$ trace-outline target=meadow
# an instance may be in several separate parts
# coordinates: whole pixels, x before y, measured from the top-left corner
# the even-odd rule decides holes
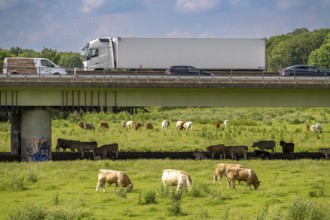
[[[214,165],[220,161],[204,160],[200,161],[190,160],[165,160],[143,160],[115,161],[109,160],[95,161],[85,160],[61,162],[21,163],[1,163],[0,176],[0,219],[134,219],[230,219],[241,220],[256,219],[261,220],[300,219],[321,220],[330,218],[330,176],[328,171],[330,160],[298,160],[290,161],[284,160],[272,161],[258,160],[238,161],[245,166],[254,169],[261,181],[261,185],[258,190],[245,189],[244,182],[236,186],[236,191],[232,189],[228,190],[225,176],[221,182],[213,183],[213,177]],[[119,187],[115,193],[114,186],[106,186],[106,193],[101,190],[96,194],[95,190],[98,170],[102,168],[121,170],[128,174],[134,185],[133,191],[129,193]],[[192,192],[185,191],[176,194],[173,188],[161,188],[161,171],[167,168],[172,168],[184,170],[191,176],[193,185]],[[231,160],[221,162],[232,163]]]
[[[86,112],[88,113],[78,112],[67,114],[60,112],[54,112],[52,119],[52,150],[55,151],[56,142],[57,138],[61,138],[85,141],[97,141],[99,146],[105,144],[118,142],[120,151],[189,151],[200,150],[205,151],[206,147],[210,145],[222,143],[226,145],[245,145],[249,147],[249,151],[254,151],[251,147],[254,142],[260,140],[275,140],[277,144],[277,151],[281,151],[278,141],[293,142],[295,145],[295,152],[316,152],[320,148],[329,147],[330,139],[330,126],[329,122],[330,116],[330,108],[279,108],[187,108],[149,107],[147,112],[141,111],[134,115],[123,112],[115,114],[109,112],[94,113]],[[10,152],[10,122],[0,122],[0,152]],[[141,128],[137,131],[133,129],[124,129],[120,127],[120,121],[125,121],[132,120],[143,123],[150,122],[154,125],[154,129],[148,130]],[[193,122],[193,127],[192,131],[178,131],[175,127],[175,122],[180,119]],[[319,134],[304,131],[304,123],[314,124],[321,123],[325,132]],[[87,131],[79,128],[78,123],[81,121],[85,122],[89,121],[93,123],[96,127],[95,131]],[[218,121],[222,122],[227,119],[230,120],[230,127],[226,128],[222,125],[219,130],[215,128],[214,123]],[[161,123],[165,118],[171,122],[169,129],[164,131],[160,129]],[[98,126],[100,121],[107,121],[110,127],[109,129],[103,129]]]

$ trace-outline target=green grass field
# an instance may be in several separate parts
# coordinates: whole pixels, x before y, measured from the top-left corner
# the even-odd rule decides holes
[[[228,145],[245,145],[249,147],[249,151],[253,151],[251,147],[254,141],[274,139],[277,143],[277,151],[281,151],[278,142],[282,140],[295,143],[295,152],[314,152],[323,147],[329,147],[330,139],[330,127],[329,123],[330,113],[330,108],[157,108],[148,108],[149,113],[140,113],[133,115],[126,113],[112,114],[114,113],[73,113],[64,118],[54,114],[52,122],[52,147],[54,152],[57,138],[71,139],[85,141],[97,141],[99,146],[109,143],[117,142],[121,151],[182,151],[205,150],[209,145],[222,143]],[[10,152],[10,122],[0,122],[0,152]],[[133,129],[122,129],[119,123],[123,120],[132,120],[143,123],[150,122],[154,125],[154,130],[145,130],[143,127],[136,131]],[[178,131],[175,127],[175,122],[180,119],[193,122],[193,130],[188,132],[184,131]],[[317,134],[303,131],[305,122],[312,124],[321,123],[324,131],[322,134]],[[80,121],[91,121],[96,127],[96,131],[87,131],[77,127]],[[214,122],[219,121],[223,122],[226,119],[230,120],[230,128],[225,128],[215,129]],[[168,119],[171,123],[170,128],[164,132],[160,128],[162,119]],[[108,130],[99,128],[98,125],[100,121],[104,121],[108,122],[110,127]]]
[[[245,190],[244,183],[236,186],[236,191],[227,189],[225,176],[222,183],[213,183],[214,165],[220,161],[205,160],[201,161],[187,160],[145,160],[113,161],[109,160],[97,161],[79,160],[81,161],[26,163],[1,163],[0,176],[0,219],[240,219],[330,219],[330,181],[329,168],[330,162],[326,160],[264,161],[258,160],[238,161],[245,166],[254,169],[261,181],[261,185],[258,190]],[[121,170],[127,173],[134,185],[133,191],[129,193],[119,189],[114,193],[114,186],[106,186],[106,192],[95,192],[98,170],[102,168]],[[184,192],[181,199],[174,196],[173,189],[161,190],[161,171],[168,168],[180,169],[188,172],[192,179],[194,189],[190,192]],[[232,163],[230,160],[222,162]]]

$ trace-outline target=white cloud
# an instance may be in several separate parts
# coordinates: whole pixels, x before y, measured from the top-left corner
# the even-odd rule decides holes
[[[104,2],[104,0],[83,0],[83,6],[80,10],[81,12],[86,13],[90,13],[96,10],[102,6]]]
[[[249,6],[250,2],[249,0],[229,0],[229,4],[234,7],[240,7],[244,6],[245,7]]]
[[[187,12],[200,12],[209,10],[214,8],[215,7],[219,4],[219,0],[176,0],[176,3],[175,8],[180,11]]]

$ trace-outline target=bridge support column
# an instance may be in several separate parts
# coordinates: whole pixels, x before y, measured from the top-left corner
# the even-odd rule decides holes
[[[51,116],[50,111],[45,108],[39,108],[30,108],[22,109],[21,116],[21,160],[30,162],[31,161],[44,161],[51,160],[52,153],[51,152]]]
[[[11,115],[11,155],[15,157],[20,158],[21,156],[21,111],[19,108],[18,112],[12,112]]]

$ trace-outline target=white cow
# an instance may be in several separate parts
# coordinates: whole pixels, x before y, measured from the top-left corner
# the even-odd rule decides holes
[[[162,186],[177,186],[177,191],[178,191],[183,188],[188,188],[188,190],[191,190],[192,185],[192,181],[188,174],[186,172],[178,170],[170,169],[165,169],[167,170],[163,170],[162,177]]]
[[[126,124],[126,128],[133,128],[133,123],[134,125],[133,121],[127,121]]]
[[[229,120],[225,120],[224,123],[225,127],[228,127],[230,123]]]
[[[183,125],[183,128],[186,130],[192,130],[192,122],[191,121],[187,121],[189,122],[185,122]]]
[[[311,127],[311,131],[317,133],[322,133],[323,129],[322,130],[322,125],[319,123],[315,124],[317,125],[312,125]]]
[[[163,120],[161,124],[161,130],[163,130],[168,129],[168,128],[170,124],[171,123],[167,120]]]

